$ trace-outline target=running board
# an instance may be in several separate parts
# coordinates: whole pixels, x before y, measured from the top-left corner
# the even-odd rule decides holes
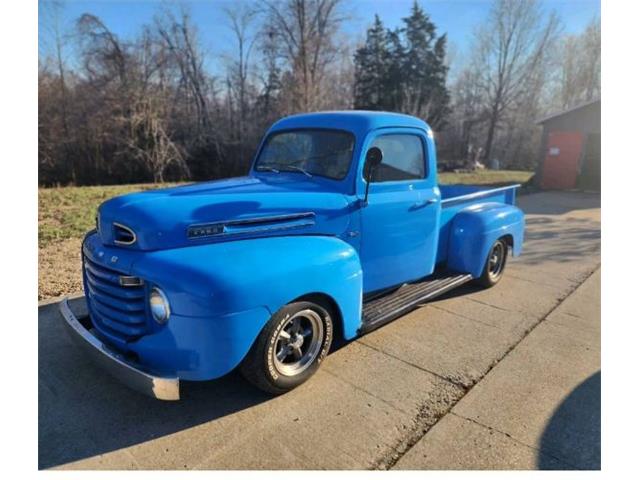
[[[472,275],[468,274],[449,273],[417,283],[404,285],[391,293],[371,300],[364,303],[363,308],[362,325],[359,330],[360,334],[367,333],[409,312],[419,305],[472,280]]]

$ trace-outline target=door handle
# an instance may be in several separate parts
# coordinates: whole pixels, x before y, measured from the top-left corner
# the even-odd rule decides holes
[[[413,206],[417,208],[420,207],[425,207],[428,205],[432,205],[438,201],[438,199],[436,198],[430,198],[426,200],[420,200],[413,204]]]
[[[419,202],[414,203],[413,207],[416,208],[421,208],[426,206],[431,205],[437,202],[437,198],[432,198],[424,200],[417,201]]]

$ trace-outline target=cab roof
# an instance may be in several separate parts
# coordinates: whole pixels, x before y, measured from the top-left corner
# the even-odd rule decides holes
[[[292,115],[279,120],[271,127],[270,132],[293,129],[308,128],[326,128],[350,131],[357,136],[363,135],[374,129],[395,127],[404,128],[415,128],[430,131],[428,124],[419,118],[403,114],[379,111],[367,111],[349,110],[347,111],[331,111],[308,113]]]

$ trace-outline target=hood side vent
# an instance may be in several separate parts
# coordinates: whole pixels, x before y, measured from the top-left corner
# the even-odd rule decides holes
[[[124,225],[115,222],[113,223],[114,231],[114,243],[118,245],[133,245],[136,241],[136,236],[132,229]]]
[[[252,234],[267,233],[273,231],[298,228],[315,225],[315,212],[306,212],[301,213],[280,215],[248,218],[205,224],[198,224],[189,226],[187,233],[188,238],[193,239],[207,237],[240,234]]]

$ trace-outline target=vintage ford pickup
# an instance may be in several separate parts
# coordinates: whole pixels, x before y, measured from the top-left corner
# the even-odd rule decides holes
[[[197,381],[217,378],[239,367],[244,376],[259,388],[276,395],[287,391],[307,380],[319,367],[336,337],[348,341],[401,316],[422,303],[472,280],[487,288],[501,280],[509,251],[518,256],[523,244],[524,215],[514,204],[517,185],[495,189],[438,185],[435,142],[430,127],[420,119],[394,113],[349,111],[294,115],[276,122],[264,136],[248,176],[125,195],[108,200],[99,207],[96,229],[86,235],[82,247],[84,285],[89,316],[75,315],[66,300],[59,304],[64,322],[73,338],[101,365],[129,386],[160,399],[179,400],[181,380]]]

